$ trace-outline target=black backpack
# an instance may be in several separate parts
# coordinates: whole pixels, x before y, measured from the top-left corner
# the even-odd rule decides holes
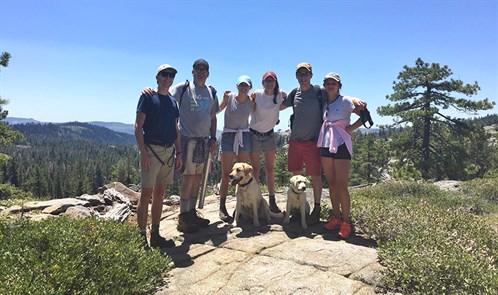
[[[319,103],[319,108],[318,113],[321,119],[323,120],[322,113],[322,109],[323,103],[321,87],[318,85],[314,85],[314,90],[316,94],[316,97]],[[290,117],[290,126],[291,130],[292,130],[294,118],[294,99],[298,89],[294,88],[288,95],[288,99],[293,109],[293,113]]]

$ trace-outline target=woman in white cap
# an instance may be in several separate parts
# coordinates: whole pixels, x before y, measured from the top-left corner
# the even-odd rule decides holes
[[[275,200],[275,185],[274,166],[276,155],[276,137],[274,132],[274,128],[279,121],[279,113],[281,105],[287,94],[279,88],[277,76],[273,71],[267,71],[263,74],[262,81],[263,89],[257,89],[251,94],[251,98],[255,103],[255,107],[254,111],[251,115],[250,121],[251,141],[251,163],[253,167],[253,175],[259,183],[260,159],[260,153],[262,152],[264,156],[266,181],[268,187],[270,211],[277,213],[282,212],[278,207]]]
[[[225,203],[228,191],[229,174],[232,168],[234,159],[238,162],[248,162],[251,149],[251,142],[249,130],[249,116],[253,108],[253,103],[249,97],[249,92],[252,87],[252,82],[249,76],[243,75],[237,79],[237,93],[233,93],[229,90],[225,90],[218,114],[226,108],[224,116],[224,128],[221,136],[220,153],[222,174],[220,184],[220,205],[219,216],[222,221],[227,222],[232,222],[232,217],[228,214]]]
[[[329,193],[332,205],[333,214],[324,226],[328,230],[332,230],[339,229],[338,236],[344,239],[348,238],[351,232],[350,217],[351,202],[348,187],[348,181],[352,152],[352,141],[351,136],[353,131],[361,126],[362,122],[360,118],[352,124],[350,118],[352,112],[359,116],[359,108],[355,106],[353,97],[340,95],[340,90],[342,87],[340,76],[336,73],[329,73],[324,78],[323,85],[328,95],[328,100],[323,109],[323,123],[317,144],[320,149],[322,167],[329,186]]]

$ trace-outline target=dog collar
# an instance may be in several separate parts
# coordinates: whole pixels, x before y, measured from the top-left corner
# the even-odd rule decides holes
[[[249,181],[247,183],[243,184],[239,184],[239,186],[244,187],[248,185],[252,182],[253,178],[252,176]]]
[[[291,186],[291,190],[296,194],[300,194],[302,192],[296,192]]]

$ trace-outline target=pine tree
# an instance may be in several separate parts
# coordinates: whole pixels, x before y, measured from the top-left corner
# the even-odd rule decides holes
[[[463,134],[470,131],[463,120],[451,117],[443,111],[449,108],[469,114],[476,114],[480,110],[492,109],[494,102],[490,102],[487,98],[479,101],[473,101],[469,99],[456,97],[454,95],[462,94],[469,97],[477,94],[480,88],[477,82],[473,84],[466,84],[462,81],[449,78],[454,74],[448,66],[441,66],[437,63],[428,64],[418,58],[415,63],[415,67],[404,66],[393,86],[394,93],[385,97],[396,104],[378,107],[378,113],[383,116],[395,116],[397,121],[391,126],[412,126],[411,131],[412,147],[405,146],[404,148],[414,148],[416,152],[412,149],[413,154],[421,156],[419,158],[411,157],[416,167],[421,171],[424,178],[441,178],[436,171],[436,167],[440,166],[444,160],[437,152],[437,147],[449,138],[436,136],[434,124],[442,124],[458,134]]]

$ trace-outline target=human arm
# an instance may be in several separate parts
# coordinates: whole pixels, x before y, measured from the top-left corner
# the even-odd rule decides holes
[[[365,109],[367,105],[366,101],[364,101],[356,97],[351,97],[351,99],[355,107],[355,110],[358,110],[358,113],[357,113],[359,116],[359,110],[361,110]]]
[[[141,112],[137,112],[136,114],[136,118],[134,126],[134,132],[137,143],[140,153],[140,167],[145,170],[146,170],[150,169],[151,165],[151,160],[146,149],[142,128],[145,121],[146,115],[145,113]]]
[[[141,93],[142,96],[146,96],[150,97],[154,95],[157,91],[157,89],[155,88],[147,87],[143,89]]]
[[[227,105],[229,96],[231,93],[231,91],[229,90],[225,90],[223,98],[221,104],[219,105],[219,109],[217,113],[217,114],[220,113],[224,110]]]
[[[282,103],[280,104],[280,108],[278,109],[283,110],[290,106],[286,104],[289,102],[287,100],[288,96],[286,92],[285,91],[281,91],[282,95],[282,99],[283,99]]]
[[[345,129],[348,134],[352,135],[353,131],[360,127],[362,124],[362,122],[360,118],[359,118],[352,124],[347,126]]]

